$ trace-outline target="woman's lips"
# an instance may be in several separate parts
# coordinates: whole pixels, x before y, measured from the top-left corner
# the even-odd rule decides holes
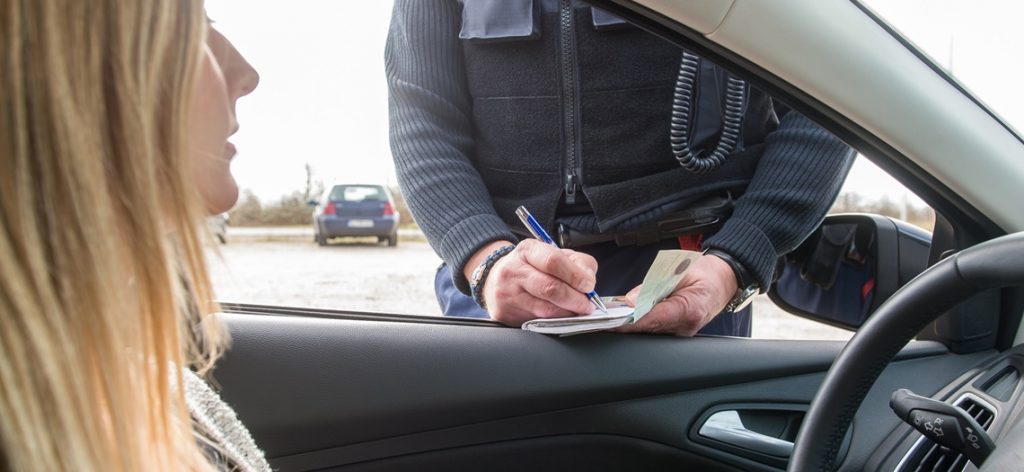
[[[230,159],[234,157],[237,153],[237,151],[236,147],[233,143],[229,142],[228,141],[225,145],[225,152],[226,156]]]

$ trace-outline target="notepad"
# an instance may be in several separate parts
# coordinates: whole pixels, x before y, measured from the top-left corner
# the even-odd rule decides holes
[[[659,302],[672,293],[679,282],[695,261],[702,256],[700,252],[681,250],[661,250],[657,255],[646,275],[635,307],[627,305],[623,296],[601,298],[608,308],[608,313],[603,313],[597,310],[588,315],[556,318],[540,318],[528,321],[522,325],[522,329],[539,333],[563,336],[612,329],[639,321]]]

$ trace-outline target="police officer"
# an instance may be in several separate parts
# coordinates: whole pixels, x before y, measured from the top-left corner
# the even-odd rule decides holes
[[[437,295],[445,315],[486,316],[514,326],[532,318],[586,314],[593,308],[583,294],[595,288],[601,295],[635,294],[658,249],[683,248],[709,251],[689,271],[675,291],[637,324],[621,329],[691,335],[698,332],[750,336],[750,311],[735,313],[752,295],[768,287],[778,257],[796,247],[821,220],[837,194],[852,161],[853,151],[824,130],[714,65],[584,3],[571,0],[396,0],[386,51],[392,149],[399,180],[415,218],[444,264],[437,274]],[[529,208],[551,234],[597,236],[583,239],[609,241],[558,249],[525,238],[513,210],[521,204]],[[723,224],[674,231],[663,223],[709,202],[731,211]]]

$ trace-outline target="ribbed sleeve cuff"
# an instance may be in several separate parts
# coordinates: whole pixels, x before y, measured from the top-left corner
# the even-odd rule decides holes
[[[470,257],[481,247],[491,242],[501,240],[516,241],[515,237],[508,229],[505,223],[495,215],[477,215],[468,218],[456,224],[447,231],[438,249],[439,255],[450,267],[455,286],[466,295],[470,294],[469,283],[463,273],[463,268]]]
[[[746,221],[734,217],[727,220],[720,231],[710,238],[703,244],[705,249],[712,248],[720,250],[732,256],[745,267],[758,282],[762,290],[767,290],[772,278],[778,256],[770,239],[756,226]]]

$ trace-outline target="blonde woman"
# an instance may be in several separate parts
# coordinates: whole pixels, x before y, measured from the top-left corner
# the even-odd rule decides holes
[[[238,193],[228,168],[235,151],[227,139],[235,131],[234,102],[257,86],[258,76],[226,39],[209,26],[200,0],[0,0],[0,470],[90,471],[107,470],[269,470],[265,460],[232,413],[197,375],[209,371],[227,341],[211,314],[215,311],[197,227],[205,215],[229,209]]]

